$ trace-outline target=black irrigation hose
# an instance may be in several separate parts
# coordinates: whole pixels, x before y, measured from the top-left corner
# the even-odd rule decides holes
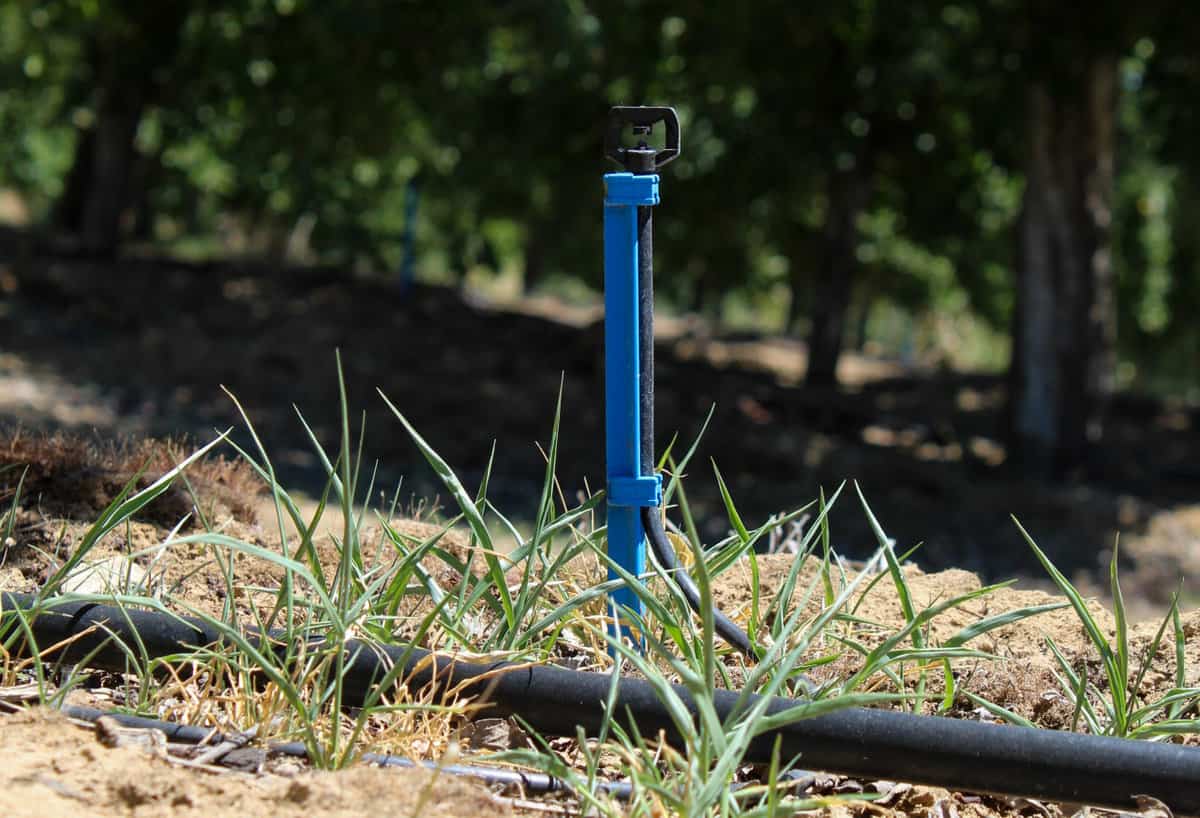
[[[856,776],[908,781],[962,790],[1127,808],[1142,794],[1160,799],[1181,815],[1200,815],[1200,748],[910,714],[886,710],[850,708],[781,725],[754,738],[746,753],[748,763],[770,763],[777,743],[781,759],[801,758],[805,767]],[[361,703],[388,668],[400,662],[409,687],[447,693],[456,689],[479,697],[481,715],[518,716],[541,734],[574,736],[579,728],[594,736],[609,717],[604,705],[614,681],[617,686],[613,718],[636,725],[642,736],[656,736],[661,729],[669,742],[681,743],[683,736],[648,681],[546,666],[468,663],[420,649],[349,642],[344,688],[346,705]],[[3,609],[22,608],[38,645],[49,646],[77,637],[58,652],[57,662],[78,662],[87,657],[89,667],[125,671],[128,657],[112,637],[156,657],[190,653],[198,646],[221,641],[214,629],[194,619],[83,602],[41,602],[34,595],[2,593]],[[720,719],[727,720],[760,699],[757,695],[720,690],[712,691],[713,706]],[[802,701],[774,698],[765,709],[769,716],[805,706]],[[693,696],[680,685],[674,691],[695,720],[698,711]]]
[[[649,542],[660,565],[672,577],[683,593],[692,609],[699,614],[701,607],[701,597],[698,589],[690,575],[677,566],[674,551],[668,539],[662,522],[656,508],[647,507],[642,509],[642,522]],[[714,607],[712,611],[715,630],[724,640],[738,651],[755,662],[758,658],[750,638],[741,628],[718,609]]]
[[[441,764],[431,761],[419,761],[392,754],[365,753],[359,759],[365,763],[394,768],[422,768],[456,776],[473,778],[488,784],[527,794],[573,793],[572,788],[564,781],[548,774],[467,764]],[[210,728],[154,719],[115,711],[68,705],[60,708],[64,715],[81,721],[96,722],[102,717],[108,717],[125,727],[161,730],[169,740],[189,744],[211,743],[215,745],[226,739],[225,735]],[[620,800],[629,800],[633,794],[630,782],[596,781],[597,791]],[[301,758],[309,758],[308,750],[302,742],[279,742],[267,745],[267,751],[272,754]]]
[[[640,461],[643,475],[654,475],[656,465],[654,428],[655,408],[654,365],[654,342],[653,237],[652,206],[638,207],[638,247],[640,410]],[[701,613],[701,597],[693,580],[679,565],[656,508],[644,507],[641,516],[647,539],[659,564],[676,582],[694,612]],[[714,626],[718,635],[739,652],[752,661],[757,661],[758,657],[753,644],[747,633],[721,611],[713,609]]]

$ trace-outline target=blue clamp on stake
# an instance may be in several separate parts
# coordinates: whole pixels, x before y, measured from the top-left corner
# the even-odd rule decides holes
[[[606,462],[608,494],[607,531],[609,557],[635,578],[643,574],[646,567],[646,545],[640,508],[661,504],[661,478],[642,475],[640,451],[640,425],[639,300],[637,207],[659,204],[658,175],[620,172],[605,174],[604,237]],[[613,591],[611,599],[619,609],[625,607],[639,616],[645,615],[642,601],[631,587],[622,586]],[[620,579],[620,574],[610,568],[609,579]]]
[[[652,206],[660,204],[659,189],[659,178],[657,174],[637,175],[627,172],[605,174],[606,196],[605,207]],[[636,212],[633,212],[634,226],[636,228]],[[634,236],[634,249],[636,249],[636,229]],[[606,251],[608,246],[606,236]]]
[[[623,477],[611,477],[608,484],[607,501],[610,508],[615,506],[639,509],[643,507],[656,507],[662,505],[662,478],[658,475],[651,476]]]

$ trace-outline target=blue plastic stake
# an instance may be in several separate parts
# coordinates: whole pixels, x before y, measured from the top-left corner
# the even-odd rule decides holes
[[[639,576],[645,572],[646,546],[640,508],[661,505],[661,477],[641,475],[640,441],[638,236],[637,231],[637,207],[659,204],[658,175],[640,175],[624,172],[604,175],[606,192],[604,213],[605,369],[607,513],[608,555],[631,575]],[[613,592],[610,601],[643,616],[643,604],[632,588],[622,586]],[[610,569],[609,579],[619,579],[619,575]],[[624,627],[621,634],[630,635]]]

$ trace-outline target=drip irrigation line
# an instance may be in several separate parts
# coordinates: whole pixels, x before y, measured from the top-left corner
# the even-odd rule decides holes
[[[805,701],[772,697],[763,717],[784,716],[784,722],[764,731],[749,743],[745,757],[751,763],[771,763],[778,742],[779,758],[801,758],[805,767],[854,776],[907,781],[961,790],[1126,808],[1134,806],[1138,795],[1151,795],[1181,814],[1200,815],[1200,748],[920,715],[881,709],[848,708],[804,719]],[[344,705],[361,704],[389,669],[400,663],[400,677],[411,690],[427,689],[435,695],[475,695],[479,715],[517,716],[541,734],[575,736],[579,728],[593,736],[611,719],[651,737],[662,731],[668,741],[682,747],[685,734],[701,729],[696,700],[684,686],[674,685],[671,693],[694,722],[681,730],[650,681],[548,666],[464,662],[419,648],[373,644],[350,640],[345,645]],[[55,660],[120,672],[128,671],[129,656],[117,640],[147,658],[187,655],[201,646],[223,641],[217,630],[197,619],[78,601],[39,600],[35,595],[2,593],[3,609],[21,608],[38,645],[64,644]],[[756,694],[716,689],[710,693],[714,712],[727,725],[761,700]],[[615,694],[612,714],[604,706],[611,692]]]
[[[363,762],[383,767],[402,769],[425,769],[454,776],[474,778],[488,784],[518,791],[524,794],[540,794],[564,793],[575,795],[575,791],[563,780],[548,774],[468,764],[442,764],[426,760],[416,760],[393,754],[365,753],[358,758]],[[116,711],[81,706],[67,705],[58,709],[65,715],[74,719],[93,723],[106,716],[123,726],[141,729],[154,729],[163,732],[168,740],[188,744],[210,743],[214,745],[235,737],[210,728],[155,719]],[[596,781],[596,791],[619,800],[630,800],[633,791],[632,783],[621,781]],[[311,758],[303,742],[272,742],[266,748],[268,753],[300,758]]]

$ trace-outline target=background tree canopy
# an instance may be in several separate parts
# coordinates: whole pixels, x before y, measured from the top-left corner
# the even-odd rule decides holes
[[[1200,233],[1200,161],[1197,157],[1200,12],[1183,3],[1100,4],[1086,12],[1019,0],[805,3],[661,0],[418,3],[383,0],[53,0],[2,0],[0,9],[0,186],[21,202],[19,214],[88,254],[110,257],[136,241],[187,255],[249,253],[399,278],[410,270],[429,280],[460,280],[468,274],[519,279],[526,288],[576,282],[597,288],[602,123],[611,104],[673,104],[683,119],[683,156],[666,171],[667,212],[658,220],[659,292],[677,306],[808,337],[810,387],[831,387],[842,348],[875,341],[894,354],[940,355],[953,366],[1010,367],[1009,437],[1015,457],[1037,473],[1080,463],[1102,435],[1109,396],[1124,385],[1195,396],[1200,379]]]

